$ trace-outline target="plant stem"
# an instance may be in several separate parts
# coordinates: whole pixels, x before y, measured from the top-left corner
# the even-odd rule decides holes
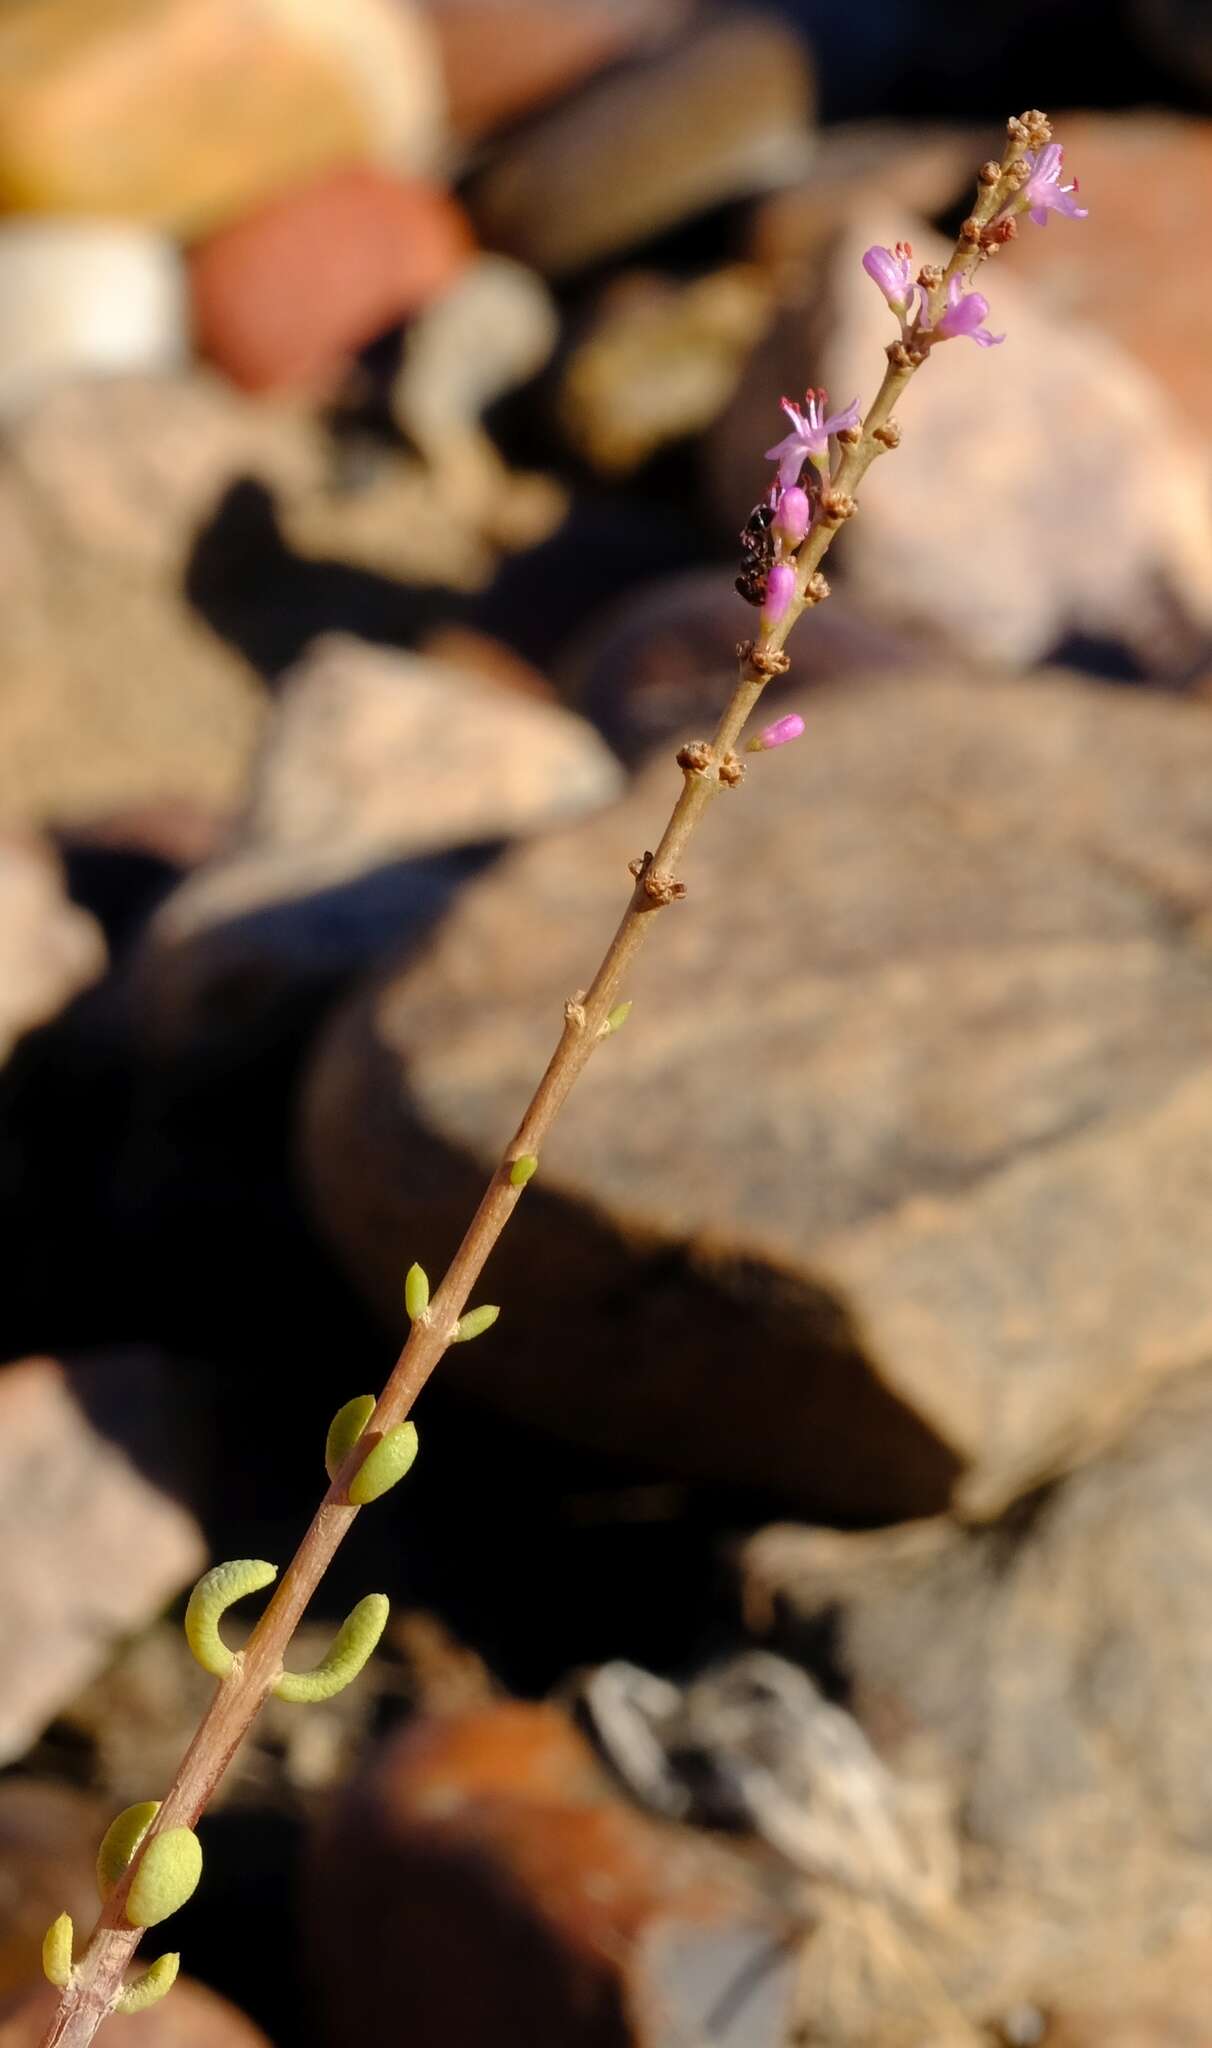
[[[199,1724],[143,1846],[164,1828],[194,1826],[283,1670],[284,1653],[323,1575],[359,1510],[345,1491],[372,1445],[404,1419],[448,1347],[473,1285],[526,1189],[510,1182],[510,1165],[521,1155],[541,1155],[543,1140],[602,1036],[624,980],[659,912],[684,892],[676,877],[689,842],[711,799],[724,785],[736,781],[733,750],[771,675],[785,669],[784,642],[802,611],[828,593],[812,580],[847,513],[835,516],[827,510],[830,500],[852,497],[872,461],[896,440],[882,438],[895,402],[927,354],[896,361],[895,351],[862,427],[845,444],[821,509],[796,557],[796,595],[778,625],[757,643],[740,646],[738,679],[710,744],[681,750],[683,785],[656,850],[633,864],[636,879],[629,903],[589,988],[567,1001],[562,1034],[511,1142],[507,1145],[449,1267],[426,1310],[415,1322],[365,1431],[333,1481],[265,1611]],[[87,2048],[112,2006],[142,1933],[126,1925],[123,1908],[138,1858],[106,1902],[40,2048]],[[984,225],[1014,189],[1005,176],[1028,143],[1012,134],[997,183],[982,190],[973,218]],[[960,241],[944,275],[969,274],[981,258],[970,242]]]

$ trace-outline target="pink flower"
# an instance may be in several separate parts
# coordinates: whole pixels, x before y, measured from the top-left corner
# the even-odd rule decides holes
[[[763,632],[767,633],[780,622],[788,608],[795,590],[795,571],[790,563],[777,563],[770,569],[767,579],[766,593],[760,613],[760,624]]]
[[[805,721],[799,714],[792,713],[786,715],[767,727],[748,742],[746,751],[755,752],[773,749],[798,739],[805,731]]]
[[[1068,217],[1082,219],[1087,217],[1088,209],[1078,205],[1073,196],[1078,190],[1078,180],[1064,187],[1059,184],[1063,163],[1063,149],[1059,144],[1049,143],[1040,151],[1027,153],[1024,160],[1031,174],[1018,196],[1017,209],[1029,211],[1031,219],[1038,225],[1046,226],[1049,212],[1056,211]]]
[[[892,250],[876,244],[867,250],[862,258],[862,266],[882,292],[889,306],[903,321],[908,317],[910,308],[918,289],[913,273],[911,244],[899,241]]]
[[[811,507],[807,494],[796,484],[779,492],[774,509],[773,532],[784,548],[790,550],[796,548],[806,535],[811,521]]]
[[[972,338],[979,346],[987,347],[1001,343],[1006,336],[991,334],[983,324],[989,314],[988,302],[980,291],[965,292],[959,276],[951,278],[948,290],[948,306],[942,317],[930,333],[931,340],[964,337]]]
[[[797,485],[804,461],[811,461],[819,469],[827,468],[829,435],[857,425],[859,418],[858,399],[842,412],[832,417],[824,417],[828,394],[823,390],[815,391],[810,388],[806,394],[804,412],[785,396],[780,403],[792,426],[792,431],[782,441],[766,451],[766,459],[778,462],[778,483],[784,490]]]

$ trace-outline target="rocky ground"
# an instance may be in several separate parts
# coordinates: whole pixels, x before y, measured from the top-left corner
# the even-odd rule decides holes
[[[781,2048],[799,2044],[1210,2048],[1209,1483],[1212,1466],[1212,562],[1206,280],[1194,255],[1212,197],[1212,48],[1196,9],[1033,0],[1010,21],[952,6],[697,6],[693,0],[111,0],[16,0],[0,13],[0,1219],[0,2048],[35,2048],[53,2004],[38,1951],[58,1912],[89,1925],[96,1844],[114,1810],[162,1790],[209,1692],[178,1627],[186,1592],[208,1559],[288,1555],[320,1490],[330,1414],[390,1369],[411,1259],[440,1271],[679,786],[672,749],[709,726],[751,614],[733,591],[737,530],[761,490],[782,390],[870,391],[890,328],[858,259],[872,240],[940,248],[1011,103],[1053,105],[1091,218],[1025,230],[989,275],[999,350],[947,350],[907,394],[897,456],[877,468],[770,701],[808,726],[716,807],[628,993],[635,1008],[574,1095],[487,1279],[500,1324],[448,1358],[420,1407],[421,1457],[391,1506],[358,1522],[291,1654],[303,1667],[370,1586],[394,1602],[385,1644],[357,1687],[323,1706],[270,1705],[203,1825],[206,1879],[172,1930],[189,1976],[131,2028],[153,2048]]]

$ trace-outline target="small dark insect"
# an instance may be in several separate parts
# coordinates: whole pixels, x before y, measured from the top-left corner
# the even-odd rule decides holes
[[[771,530],[774,514],[769,503],[762,502],[755,506],[739,536],[742,554],[742,569],[735,581],[735,589],[750,604],[760,606],[765,598],[768,573],[775,559],[775,544]]]

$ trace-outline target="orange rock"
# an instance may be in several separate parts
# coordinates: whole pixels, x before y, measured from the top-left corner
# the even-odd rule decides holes
[[[196,247],[190,260],[195,326],[199,346],[235,382],[251,390],[298,386],[323,388],[358,349],[441,293],[462,268],[474,248],[470,227],[457,203],[439,188],[419,181],[406,182],[368,166],[340,170],[269,204]]]
[[[0,209],[99,214],[149,221],[189,235],[227,221],[264,197],[337,162],[382,155],[406,170],[422,169],[432,161],[443,121],[443,96],[436,50],[426,21],[402,0],[18,0],[0,10]]]
[[[328,1817],[313,1863],[310,1917],[335,2048],[389,2048],[404,2027],[414,2048],[653,2048],[660,2039],[697,2039],[695,2006],[714,1970],[768,1964],[766,1988],[743,2038],[749,2048],[769,2048],[784,2035],[770,2029],[787,1989],[777,1970],[780,1923],[748,1861],[693,1830],[653,1822],[617,1796],[566,1715],[554,1706],[507,1703],[453,1717],[416,1722],[383,1749],[371,1770]]]

